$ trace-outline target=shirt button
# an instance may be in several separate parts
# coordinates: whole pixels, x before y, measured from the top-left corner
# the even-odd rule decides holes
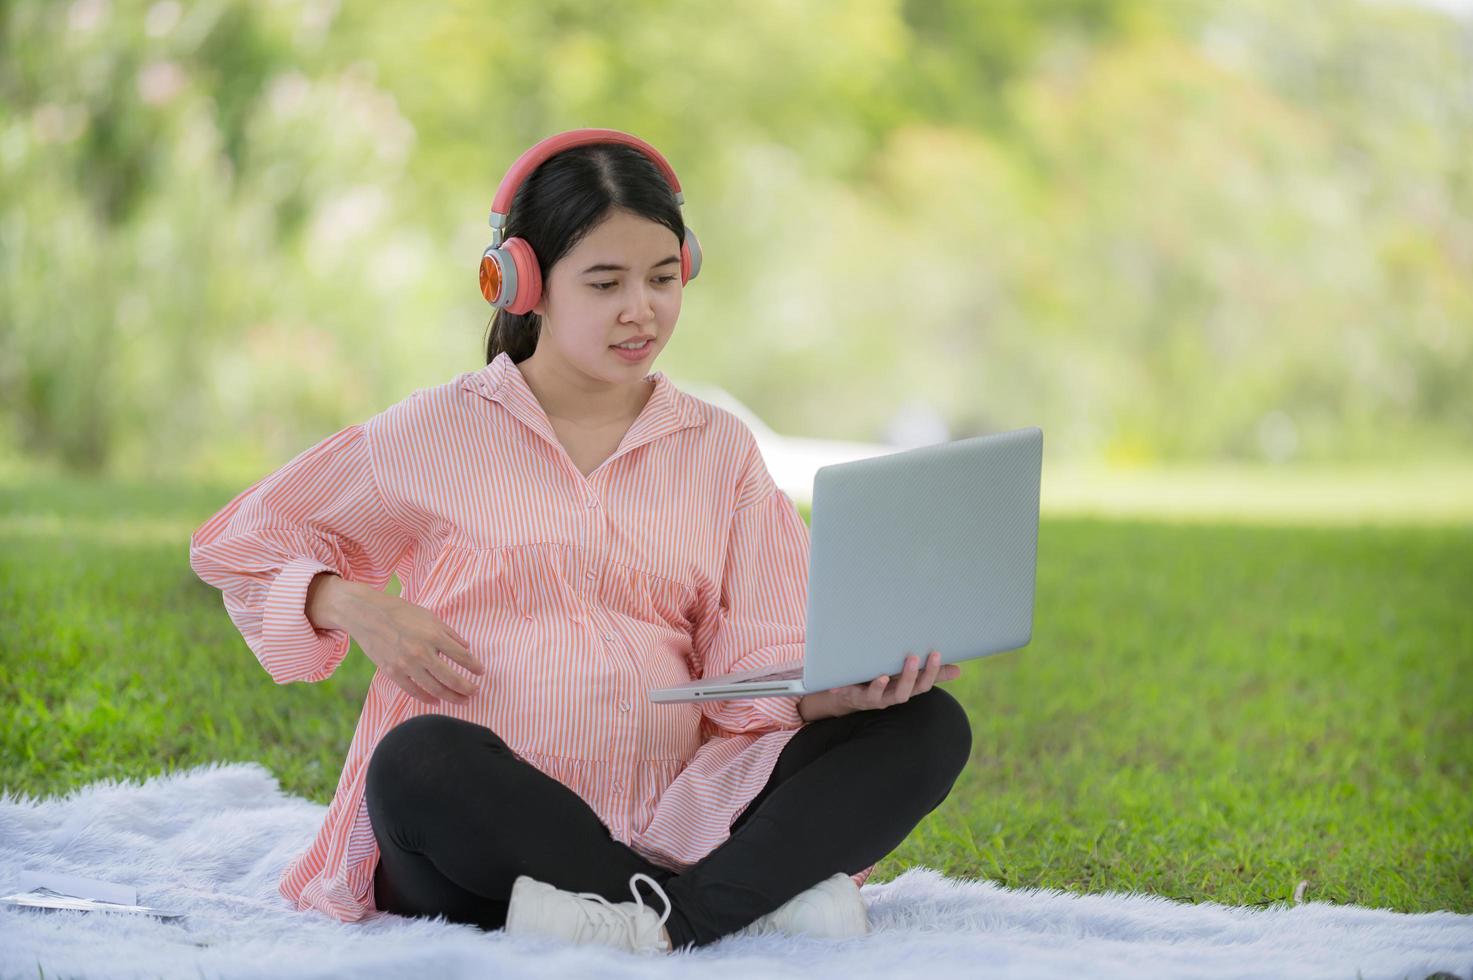
[[[619,706],[620,710],[626,712],[630,710],[631,706],[629,701],[626,700],[619,702]]]
[[[590,578],[594,578],[596,574],[594,570],[590,570],[586,573],[586,577]]]
[[[606,640],[613,641],[615,638],[614,634],[610,633],[606,633],[602,635]]]
[[[597,499],[589,499],[585,502],[587,507],[592,508],[597,506]]]
[[[534,617],[530,614],[524,614],[522,618],[526,621],[531,622]]]

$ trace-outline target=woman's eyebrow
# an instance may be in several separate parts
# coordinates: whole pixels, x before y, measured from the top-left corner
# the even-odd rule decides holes
[[[602,263],[593,265],[583,270],[578,274],[582,275],[594,272],[609,271],[628,271],[628,267],[609,263]],[[673,263],[679,263],[680,259],[678,255],[672,255],[654,264],[651,268],[656,268]]]

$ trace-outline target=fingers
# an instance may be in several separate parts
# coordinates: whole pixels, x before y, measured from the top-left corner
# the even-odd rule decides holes
[[[865,696],[867,703],[874,708],[884,707],[905,702],[911,697],[924,693],[930,689],[936,681],[952,679],[960,672],[956,665],[942,665],[939,651],[931,650],[928,655],[924,674],[920,669],[920,657],[908,653],[901,673],[896,679],[892,690],[889,685],[890,677],[885,675],[870,683],[866,689]]]
[[[927,666],[919,678],[913,691],[912,696],[924,693],[930,689],[937,679],[941,668],[939,651],[932,650],[927,659]]]
[[[426,692],[407,676],[401,677],[393,677],[394,682],[416,700],[429,705],[436,704],[438,700]]]
[[[437,700],[447,700],[459,704],[467,703],[475,691],[474,684],[455,675],[447,665],[439,661],[435,661],[426,669],[412,673],[411,678],[415,683],[428,692]]]
[[[461,677],[442,660],[435,658],[428,663],[423,674],[416,674],[414,679],[439,699],[465,705],[476,692],[479,682]],[[478,675],[485,673],[485,668],[470,651],[468,642],[453,627],[441,622],[443,638],[438,641],[438,650],[452,660]]]
[[[837,696],[836,703],[845,708],[844,712],[882,708],[903,702],[914,696],[928,691],[936,682],[954,679],[960,672],[960,666],[942,664],[940,651],[930,650],[928,654],[924,671],[920,668],[920,657],[908,653],[900,675],[890,675],[882,675],[867,683],[863,682],[835,689],[831,692]]]
[[[917,680],[919,665],[919,658],[912,654],[906,657],[904,669],[898,680],[890,704],[904,703],[911,695]]]
[[[454,669],[449,661],[458,663],[476,674],[484,674],[486,668],[477,661],[456,631],[447,625],[442,624],[441,636],[432,641],[433,646],[406,665],[408,679],[428,694],[431,704],[447,701],[459,705],[466,704],[477,692],[479,680],[465,678]]]
[[[395,678],[395,682],[407,693],[417,701],[432,706],[448,701],[457,704],[466,704],[470,700],[469,696],[459,694],[437,680],[426,671],[421,671]]]
[[[469,650],[469,644],[456,630],[442,623],[443,630],[448,639],[441,642],[440,649],[457,662],[478,674],[484,673],[484,666],[476,660]]]

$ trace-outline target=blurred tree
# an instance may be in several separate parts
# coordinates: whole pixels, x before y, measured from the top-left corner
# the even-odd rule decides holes
[[[910,394],[923,391],[961,433],[1041,423],[1054,453],[1143,458],[1349,458],[1466,451],[1473,415],[1473,79],[1469,24],[1435,11],[1386,4],[1241,2],[860,0],[845,5],[642,0],[598,9],[566,0],[521,4],[207,0],[12,0],[0,6],[0,455],[53,459],[73,469],[258,473],[412,390],[476,366],[489,311],[472,284],[490,198],[508,163],[535,139],[578,125],[629,129],[659,146],[677,168],[709,258],[660,369],[729,386],[780,430],[873,439]]]

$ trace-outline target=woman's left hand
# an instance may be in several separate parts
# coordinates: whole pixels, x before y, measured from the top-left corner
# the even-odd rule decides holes
[[[844,686],[806,695],[801,698],[798,709],[801,718],[806,722],[843,715],[858,711],[882,708],[905,702],[912,696],[927,692],[936,682],[952,680],[960,674],[960,665],[942,665],[939,652],[932,650],[929,655],[924,673],[919,669],[920,658],[912,654],[907,656],[902,673],[898,676],[882,675],[870,682]]]

